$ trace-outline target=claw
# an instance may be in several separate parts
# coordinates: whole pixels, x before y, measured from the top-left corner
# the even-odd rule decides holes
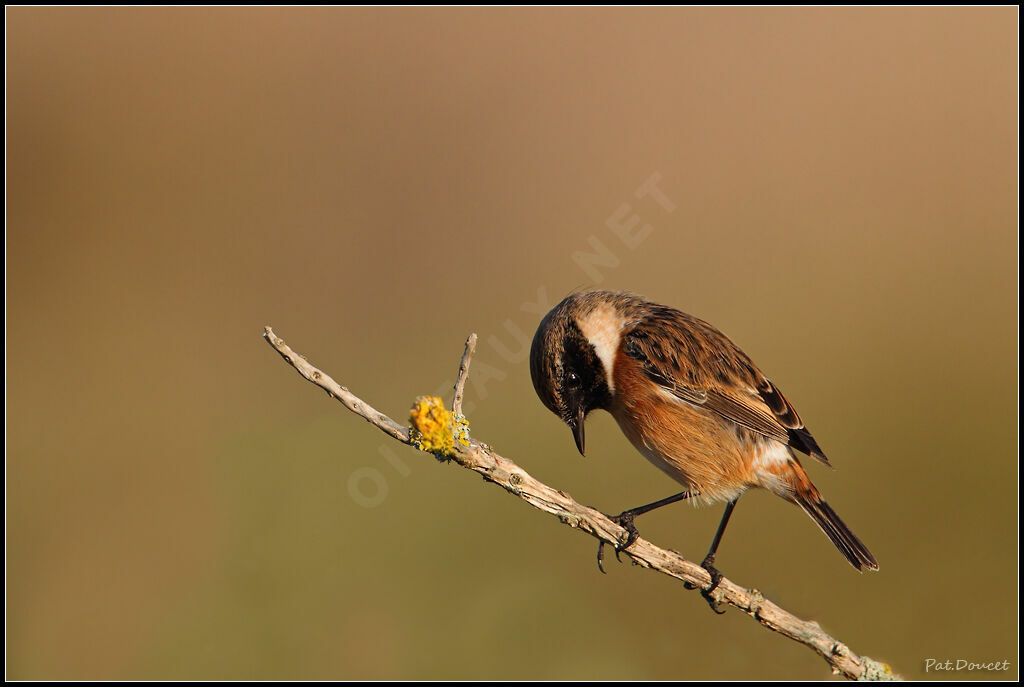
[[[706,588],[701,590],[701,595],[708,604],[712,611],[720,615],[726,612],[720,609],[721,602],[713,597],[711,594],[717,588],[724,577],[713,565],[715,554],[710,554],[701,562],[701,567],[707,571],[711,579],[711,584]],[[695,589],[699,586],[691,583],[683,583],[687,589]]]
[[[616,516],[608,516],[610,520],[614,522],[627,531],[625,542],[617,541],[614,547],[616,559],[621,563],[620,552],[629,548],[639,537],[639,532],[634,523],[636,513],[632,511],[626,511]],[[605,543],[602,539],[599,543],[597,554],[597,560],[599,569],[602,573],[606,573],[603,567],[603,548]]]
[[[605,516],[627,531],[625,542],[616,541],[615,546],[616,557],[621,563],[620,553],[630,547],[639,537],[639,533],[634,523],[635,517],[670,504],[694,496],[688,491],[684,491],[661,500],[622,512],[617,516]],[[603,561],[603,547],[605,542],[602,540],[599,544],[597,556],[599,570],[604,574]]]
[[[631,514],[626,522],[620,522],[619,524],[627,530],[627,537],[625,543],[617,543],[615,547],[617,558],[619,552],[628,549],[632,544],[636,542],[639,537],[639,533],[633,522],[633,517]]]

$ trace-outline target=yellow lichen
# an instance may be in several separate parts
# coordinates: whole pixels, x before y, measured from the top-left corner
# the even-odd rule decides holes
[[[453,451],[455,440],[468,447],[469,425],[464,415],[454,415],[445,407],[441,398],[434,396],[422,396],[417,398],[410,411],[411,428],[410,437],[415,448],[441,456],[449,456]]]
[[[862,658],[865,669],[857,681],[903,681],[903,678],[893,673],[891,667],[887,664],[865,656],[860,658]]]
[[[452,417],[453,433],[454,437],[462,446],[469,446],[469,424],[467,418],[462,414],[453,414]]]

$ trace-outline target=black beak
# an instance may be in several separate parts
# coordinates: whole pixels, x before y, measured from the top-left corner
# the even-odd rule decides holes
[[[570,425],[572,429],[576,445],[581,456],[585,456],[585,414],[581,409],[575,419]]]

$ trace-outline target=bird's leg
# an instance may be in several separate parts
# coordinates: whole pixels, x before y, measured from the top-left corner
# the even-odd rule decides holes
[[[634,523],[636,517],[661,507],[683,500],[692,496],[688,490],[652,503],[625,511],[616,516],[607,516],[611,520],[625,529],[627,533],[625,542],[618,542],[615,546],[616,557],[619,561],[619,552],[626,549],[634,543],[639,536],[639,532]],[[597,555],[598,566],[601,572],[605,572],[603,568],[603,547],[605,543],[602,539],[599,544]]]
[[[710,587],[701,591],[702,597],[706,600],[713,611],[720,614],[725,612],[718,609],[719,602],[710,595],[717,587],[723,578],[723,574],[713,566],[718,547],[738,499],[728,502],[710,548],[701,565],[709,574],[711,581]],[[696,584],[684,583],[688,589],[696,589]]]

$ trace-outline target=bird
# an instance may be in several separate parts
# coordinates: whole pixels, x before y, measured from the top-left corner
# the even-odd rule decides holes
[[[831,463],[788,399],[736,344],[711,324],[679,310],[624,291],[593,290],[571,293],[542,318],[531,344],[530,369],[533,386],[542,403],[571,429],[579,453],[585,456],[585,421],[590,411],[609,411],[628,440],[647,460],[685,488],[682,492],[610,517],[627,532],[615,547],[616,555],[633,544],[639,536],[634,519],[647,512],[686,499],[701,505],[726,502],[724,513],[702,565],[712,581],[701,593],[715,611],[720,612],[711,594],[723,577],[713,565],[726,527],[739,498],[750,489],[763,488],[804,510],[856,570],[878,570],[877,560],[823,498],[797,456],[798,451],[830,467]],[[598,564],[602,571],[603,540],[598,549]]]

